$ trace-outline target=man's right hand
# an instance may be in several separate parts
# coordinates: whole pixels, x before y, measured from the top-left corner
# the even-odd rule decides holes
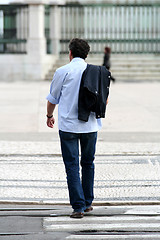
[[[51,128],[55,127],[54,126],[55,121],[54,117],[50,118],[47,118],[47,126]]]
[[[109,101],[107,97],[106,105],[107,105]]]

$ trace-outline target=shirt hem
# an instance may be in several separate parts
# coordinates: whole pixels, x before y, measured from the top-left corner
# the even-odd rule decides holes
[[[89,130],[75,131],[71,130],[67,129],[68,130],[60,128],[59,129],[60,131],[72,133],[85,133],[98,132],[100,130],[101,130],[102,127],[99,127],[99,128],[88,131]]]

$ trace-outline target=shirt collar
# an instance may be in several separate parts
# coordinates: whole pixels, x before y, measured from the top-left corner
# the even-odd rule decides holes
[[[85,60],[79,57],[74,57],[76,58],[73,58],[71,62],[81,61],[85,62],[83,61]]]

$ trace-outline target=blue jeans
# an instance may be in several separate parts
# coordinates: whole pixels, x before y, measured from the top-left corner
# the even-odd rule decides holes
[[[67,176],[67,180],[69,193],[70,203],[75,212],[83,212],[86,208],[90,207],[94,198],[93,190],[94,182],[94,165],[93,160],[94,162],[95,149],[97,137],[97,132],[85,133],[72,133],[60,131],[59,132],[61,143],[61,147],[63,159],[65,166]],[[82,168],[82,177],[80,181],[79,166],[79,141],[81,148],[81,159],[80,163]]]

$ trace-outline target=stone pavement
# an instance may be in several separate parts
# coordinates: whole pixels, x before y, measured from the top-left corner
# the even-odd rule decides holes
[[[127,133],[131,132],[138,133],[160,133],[160,126],[159,122],[160,116],[159,98],[160,86],[160,82],[144,83],[117,83],[115,84],[111,84],[109,102],[107,109],[107,115],[103,122],[103,127],[102,132],[119,133]],[[46,119],[46,105],[45,96],[49,93],[50,81],[46,82],[9,82],[8,83],[0,82],[0,133],[57,133],[57,121],[53,130],[46,127],[45,123]]]
[[[1,182],[0,194],[1,198],[1,202],[9,201],[14,202],[35,202],[52,203],[59,202],[64,203],[68,202],[68,194],[65,171],[61,156],[49,154],[0,154],[0,160],[1,166],[0,170]],[[116,155],[98,155],[95,160],[96,171],[95,172],[95,202],[103,202],[136,201],[141,202],[145,201],[154,202],[160,200],[160,193],[159,189],[160,179],[160,159],[159,155],[131,155],[120,154]]]
[[[107,116],[103,121],[103,128],[99,133],[95,163],[96,168],[95,181],[95,191],[94,212],[80,222],[75,221],[76,227],[68,216],[72,210],[69,205],[66,177],[60,151],[57,123],[57,109],[55,114],[56,120],[55,129],[46,128],[46,103],[45,98],[49,90],[49,82],[0,82],[0,179],[0,197],[1,209],[0,214],[4,217],[0,219],[0,239],[9,239],[13,240],[26,239],[67,239],[101,239],[160,239],[159,213],[160,193],[159,189],[160,181],[160,106],[159,101],[160,83],[120,83],[112,84],[107,112]],[[28,213],[28,218],[23,216]],[[37,205],[25,205],[27,204],[39,204]],[[26,208],[25,212],[20,208]],[[53,215],[50,219],[50,214],[59,214]],[[39,228],[33,228],[34,224]],[[39,208],[44,208],[41,212]],[[37,208],[33,212],[32,208]]]
[[[159,185],[160,179],[160,108],[159,101],[160,83],[147,83],[121,83],[111,84],[110,93],[109,104],[107,108],[107,116],[103,121],[103,128],[99,133],[95,163],[96,167],[95,184],[95,201],[159,201],[160,197]],[[0,82],[0,160],[1,166],[0,170],[1,182],[1,186],[0,191],[1,201],[39,201],[44,202],[49,201],[68,202],[68,196],[66,182],[66,177],[60,152],[60,148],[57,125],[57,109],[55,114],[56,120],[55,129],[50,129],[46,127],[46,105],[45,96],[48,94],[50,82],[10,82],[8,83]]]

